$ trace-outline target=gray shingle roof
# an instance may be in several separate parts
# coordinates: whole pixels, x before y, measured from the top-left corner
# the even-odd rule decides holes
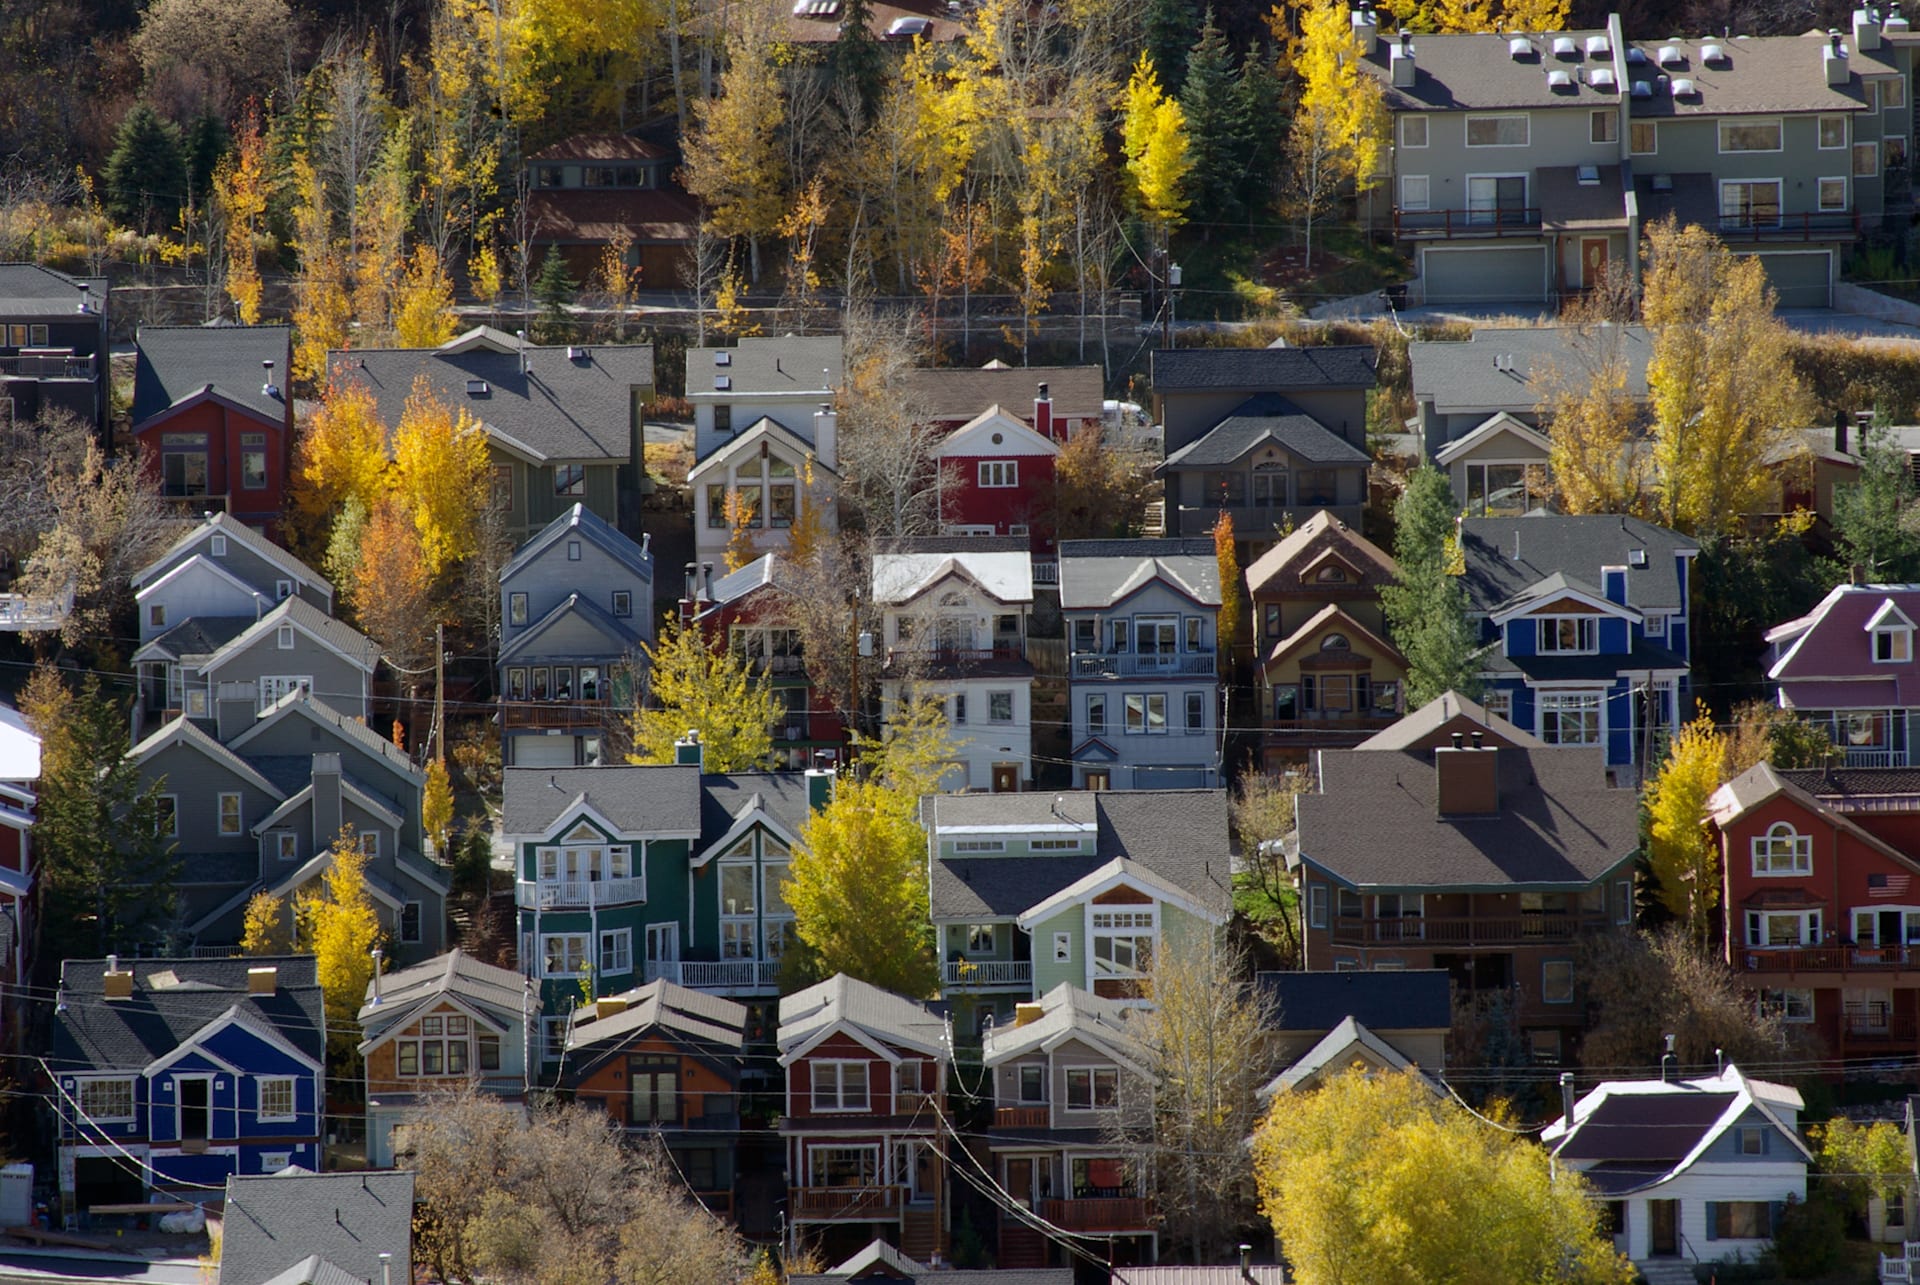
[[[744,1043],[748,1011],[745,1005],[659,980],[610,998],[626,1002],[627,1007],[620,1012],[577,1022],[566,1044],[570,1053],[578,1053],[581,1058],[569,1072],[576,1080],[589,1073],[596,1060],[619,1052],[634,1037],[657,1029],[708,1046],[704,1051],[710,1054],[739,1050]]]
[[[1275,347],[1255,349],[1160,349],[1151,354],[1151,384],[1155,393],[1190,391],[1274,391],[1292,388],[1371,388],[1375,383],[1376,352],[1371,346],[1339,345],[1314,347]]]
[[[725,400],[763,395],[777,395],[827,392],[841,384],[843,343],[839,336],[809,337],[788,336],[742,337],[736,346],[727,348],[689,348],[686,353],[686,393],[691,400]],[[731,388],[722,390],[715,387],[717,378],[727,378]],[[725,354],[726,365],[719,364],[719,354]]]
[[[1431,402],[1440,414],[1490,413],[1499,410],[1533,413],[1546,392],[1545,381],[1552,369],[1571,376],[1582,369],[1576,346],[1581,342],[1580,332],[1572,326],[1479,329],[1468,341],[1416,341],[1407,345],[1411,384],[1416,401]],[[1627,367],[1627,395],[1642,400],[1649,396],[1646,375],[1652,340],[1645,326],[1620,326],[1617,336]],[[1510,356],[1512,369],[1504,369]]]
[[[1211,539],[1065,540],[1059,543],[1059,588],[1063,610],[1104,608],[1126,597],[1155,579],[1162,580],[1204,605],[1218,607],[1221,601],[1217,559]]]
[[[646,641],[631,619],[615,617],[591,598],[573,593],[499,651],[497,660],[501,665],[517,658],[538,658],[542,660],[592,660],[635,655]],[[543,637],[570,617],[576,617],[588,625],[607,645],[597,649],[573,645],[563,648],[542,646]]]
[[[373,393],[382,421],[392,430],[418,377],[424,375],[435,396],[452,408],[469,412],[510,452],[531,456],[534,461],[626,462],[631,454],[632,391],[654,386],[653,352],[650,345],[585,347],[586,357],[572,359],[567,348],[528,347],[523,351],[528,373],[521,373],[522,354],[478,346],[465,351],[364,349],[328,354],[335,384],[361,384]],[[470,384],[485,386],[485,392],[468,392]]]
[[[654,571],[652,555],[582,504],[577,503],[527,540],[497,577],[503,585],[565,534],[572,533],[591,541],[641,579],[652,583]]]
[[[121,960],[120,969],[135,974],[132,998],[106,1001],[103,978],[108,966],[104,959],[63,960],[60,977],[67,1008],[55,1016],[50,1063],[56,1069],[139,1069],[169,1052],[232,1009],[317,1061],[324,1058],[325,1033],[323,1000],[312,955],[221,959],[163,959]],[[279,970],[277,989],[270,995],[249,994],[248,968],[272,965]]]
[[[1072,1268],[998,1269],[955,1269],[943,1263],[938,1269],[913,1260],[883,1241],[876,1239],[853,1256],[822,1273],[792,1275],[787,1278],[789,1285],[839,1285],[856,1276],[869,1280],[888,1281],[903,1280],[915,1285],[1072,1285],[1074,1277]]]
[[[1597,588],[1604,583],[1602,567],[1627,567],[1629,606],[1673,611],[1685,607],[1675,558],[1681,553],[1697,553],[1699,546],[1689,538],[1636,518],[1620,515],[1575,516],[1539,513],[1519,518],[1466,518],[1460,523],[1461,547],[1466,569],[1463,582],[1471,609],[1491,613],[1556,572]],[[1628,554],[1636,549],[1645,551],[1647,566],[1632,566]]]
[[[315,1255],[311,1255],[267,1281],[266,1285],[370,1285],[370,1283]]]
[[[1276,1031],[1330,1031],[1348,1016],[1373,1030],[1446,1030],[1452,1024],[1450,978],[1445,970],[1425,969],[1390,973],[1361,971],[1335,972],[1263,971],[1257,975],[1257,984],[1273,1003]]]
[[[1602,750],[1558,748],[1537,750],[1502,748],[1483,751],[1498,754],[1500,812],[1489,816],[1441,816],[1437,809],[1435,767],[1427,755],[1390,751],[1323,751],[1320,757],[1321,789],[1298,800],[1299,856],[1350,887],[1370,889],[1575,889],[1592,883],[1634,855],[1639,842],[1638,797],[1634,790],[1607,788]]]
[[[1498,674],[1520,673],[1535,682],[1613,680],[1623,671],[1660,670],[1688,670],[1687,659],[1667,648],[1637,638],[1628,654],[1574,655],[1542,655],[1506,656],[1495,643],[1483,652],[1481,662],[1483,671]]]
[[[1779,112],[1849,112],[1865,106],[1861,71],[1883,76],[1898,69],[1875,54],[1861,54],[1850,34],[1842,37],[1850,73],[1844,85],[1827,85],[1823,53],[1827,42],[1823,34],[1785,36],[1693,39],[1679,38],[1627,42],[1646,53],[1645,63],[1628,63],[1629,80],[1690,78],[1698,91],[1692,98],[1677,99],[1669,92],[1630,98],[1631,114],[1635,119]],[[1684,61],[1678,68],[1660,64],[1657,55],[1666,45],[1676,47]],[[1729,57],[1714,66],[1703,62],[1703,45],[1719,44]]]
[[[73,276],[31,263],[0,262],[0,317],[15,319],[47,317],[68,318],[76,314],[80,299],[79,284],[85,280],[91,287],[90,298],[92,307],[97,310],[107,305],[109,284],[106,278],[88,278]]]
[[[1003,367],[950,367],[909,370],[897,380],[897,389],[913,409],[933,420],[969,419],[995,405],[1030,422],[1039,384],[1047,383],[1055,418],[1097,418],[1103,414],[1105,394],[1101,368],[1097,366]]]
[[[315,608],[303,598],[296,595],[285,599],[225,645],[221,651],[251,645],[250,634],[257,638],[273,633],[281,623],[294,624],[309,632],[340,653],[352,663],[370,672],[378,665],[379,648],[371,639],[339,620]]]
[[[1625,88],[1606,90],[1589,85],[1583,75],[1591,66],[1613,68],[1612,57],[1594,58],[1586,54],[1586,39],[1607,34],[1601,29],[1531,35],[1529,53],[1517,59],[1509,51],[1508,36],[1495,34],[1415,35],[1412,40],[1417,75],[1412,87],[1396,88],[1391,85],[1390,62],[1394,38],[1383,34],[1360,64],[1382,82],[1389,108],[1398,111],[1450,111],[1501,107],[1566,108],[1584,111],[1619,103]],[[1552,39],[1562,35],[1573,37],[1577,52],[1570,58],[1552,54]],[[1549,85],[1548,74],[1554,70],[1572,71],[1571,83],[1561,89]]]
[[[384,762],[397,772],[416,781],[424,781],[424,773],[414,766],[408,755],[389,739],[378,734],[361,721],[347,716],[313,693],[298,689],[288,693],[257,718],[252,726],[232,740],[230,748],[244,756],[245,748],[265,727],[283,717],[306,717],[350,741],[369,755]],[[300,782],[305,785],[310,763],[303,757]]]
[[[1071,1034],[1104,1044],[1116,1054],[1142,1067],[1147,1064],[1147,1053],[1139,1042],[1137,1010],[1128,1004],[1102,998],[1064,982],[1043,995],[1038,1002],[1042,1013],[1023,1023],[996,1024],[983,1035],[982,1056],[984,1066],[993,1067],[1010,1058],[1025,1054],[1060,1036]]]
[[[257,623],[253,617],[192,617],[141,646],[140,652],[156,651],[177,661],[190,657],[209,657]]]
[[[700,777],[700,826],[703,844],[716,841],[730,829],[737,818],[757,805],[768,817],[796,836],[810,815],[807,778],[803,772],[768,772],[764,773],[705,774]]]
[[[286,326],[141,326],[136,335],[137,356],[131,417],[136,430],[144,421],[210,386],[218,393],[269,421],[286,422],[290,405],[286,391],[291,381],[291,328]],[[263,361],[273,361],[272,383],[281,393],[275,397],[265,396]]]
[[[222,1227],[220,1285],[262,1285],[314,1255],[348,1276],[365,1281],[382,1281],[381,1252],[391,1253],[396,1281],[408,1278],[403,1268],[411,1261],[411,1225],[414,1207],[414,1173],[404,1171],[326,1174],[299,1172],[228,1177]]]
[[[946,1020],[916,1003],[842,974],[838,975],[780,999],[777,1044],[783,1054],[802,1045],[815,1033],[843,1021],[886,1041],[945,1057],[950,1050]]]
[[[1483,727],[1500,741],[1523,748],[1546,748],[1546,743],[1501,717],[1490,713],[1480,704],[1450,690],[1358,744],[1355,748],[1372,751],[1410,750],[1425,742],[1449,722],[1458,719]]]
[[[188,550],[218,534],[242,545],[255,555],[287,572],[291,576],[332,594],[332,585],[317,572],[252,528],[223,512],[214,514],[191,526],[159,557],[137,572],[131,580],[136,590],[174,564]],[[275,585],[251,586],[272,597]]]
[[[509,836],[541,836],[580,798],[624,834],[698,834],[701,829],[702,808],[701,773],[694,766],[652,765],[648,766],[610,766],[564,769],[509,768],[504,772],[502,829]]]
[[[358,1013],[363,1029],[371,1030],[386,1024],[389,1015],[403,1013],[424,1001],[444,995],[455,996],[485,1007],[515,1014],[522,1008],[527,983],[518,972],[488,964],[456,948],[433,959],[387,974],[378,981],[379,1004],[374,1004],[375,985],[369,982],[366,1001]]]
[[[1250,398],[1206,434],[1169,455],[1161,467],[1165,469],[1185,467],[1208,467],[1235,464],[1263,442],[1273,441],[1297,459],[1312,463],[1365,465],[1371,462],[1367,454],[1326,427],[1281,395],[1269,393]]]

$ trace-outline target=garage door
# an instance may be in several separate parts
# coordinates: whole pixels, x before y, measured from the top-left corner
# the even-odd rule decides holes
[[[1432,304],[1527,302],[1538,303],[1546,300],[1547,250],[1544,246],[1531,245],[1516,247],[1493,247],[1468,249],[1432,248],[1422,252],[1421,261],[1425,302]]]
[[[1832,262],[1832,251],[1761,253],[1757,255],[1765,268],[1771,285],[1778,295],[1778,306],[1784,308],[1826,308],[1832,306],[1830,281]]]
[[[555,736],[535,735],[525,735],[513,737],[513,766],[550,768],[575,766],[576,758],[575,737],[568,735]]]

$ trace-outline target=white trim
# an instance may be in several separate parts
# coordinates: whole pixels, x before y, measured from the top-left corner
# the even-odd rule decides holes
[[[1022,929],[1030,932],[1037,923],[1077,903],[1091,905],[1093,898],[1122,884],[1132,885],[1149,893],[1156,903],[1168,904],[1217,926],[1226,922],[1227,916],[1203,906],[1184,890],[1126,858],[1114,858],[1071,884],[1032,906],[1018,916],[1015,922]]]
[[[298,1101],[298,1075],[251,1075],[256,1086],[254,1114],[256,1122],[280,1122],[295,1121],[299,1118]],[[268,1083],[278,1084],[283,1082],[287,1085],[291,1103],[290,1110],[285,1113],[267,1114],[262,1104]]]
[[[1759,117],[1720,117],[1716,123],[1716,154],[1723,156],[1733,155],[1774,154],[1784,151],[1785,131],[1784,119],[1779,116],[1763,116]],[[1776,145],[1768,148],[1727,148],[1726,143],[1726,134],[1729,127],[1765,125],[1771,123],[1777,133]]]
[[[1478,112],[1465,114],[1462,139],[1464,147],[1471,149],[1492,148],[1524,148],[1531,145],[1531,115],[1526,112],[1499,111],[1495,112]],[[1503,120],[1518,119],[1526,126],[1527,137],[1518,143],[1474,143],[1471,139],[1471,125],[1478,120]]]

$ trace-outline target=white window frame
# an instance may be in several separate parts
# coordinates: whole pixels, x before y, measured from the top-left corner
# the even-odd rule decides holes
[[[178,796],[174,794],[160,794],[155,797],[159,800],[164,800],[172,805],[165,813],[166,827],[160,831],[159,837],[168,838],[179,838],[179,811]]]
[[[987,855],[1004,853],[1006,849],[1005,841],[1000,839],[955,839],[952,844],[955,855]]]
[[[1053,962],[1065,964],[1071,962],[1071,949],[1072,935],[1068,932],[1054,932],[1052,940],[1052,954]]]
[[[1762,990],[1759,995],[1759,1002],[1762,1013],[1777,1014],[1783,1022],[1794,1024],[1811,1024],[1815,1019],[1815,996],[1812,988],[1771,988]]]
[[[359,851],[370,860],[378,860],[381,853],[380,832],[376,830],[368,830],[357,834]]]
[[[1077,1066],[1065,1068],[1065,1095],[1061,1105],[1063,1110],[1094,1112],[1099,1111],[1118,1111],[1121,1106],[1121,1083],[1118,1069],[1114,1067]],[[1074,1104],[1074,1086],[1076,1079],[1086,1080],[1086,1100],[1084,1105]],[[1102,1102],[1101,1086],[1104,1081],[1110,1086],[1108,1101]]]
[[[1399,139],[1399,146],[1405,149],[1424,149],[1429,146],[1430,132],[1430,119],[1425,113],[1411,113],[1400,116]],[[1420,141],[1413,141],[1412,135],[1415,131],[1410,128],[1417,123],[1419,127],[1417,131]]]
[[[1530,132],[1531,117],[1526,113],[1502,113],[1471,114],[1466,116],[1463,131],[1465,146],[1469,148],[1523,148],[1530,145]],[[1524,136],[1519,142],[1474,142],[1472,137],[1475,124],[1485,122],[1503,122],[1517,120],[1522,123]]]
[[[868,1062],[851,1060],[817,1060],[810,1063],[809,1104],[813,1114],[837,1114],[870,1113],[872,1100]],[[832,1105],[822,1105],[822,1075],[828,1071],[832,1072],[833,1090]],[[849,1084],[858,1084],[861,1100],[856,1105],[847,1105]]]
[[[1403,174],[1400,180],[1400,209],[1407,211],[1425,211],[1430,208],[1431,192],[1430,176],[1425,174]],[[1414,195],[1416,188],[1417,184],[1418,197]]]
[[[1741,226],[1751,228],[1777,228],[1783,226],[1785,217],[1784,202],[1784,186],[1781,179],[1770,177],[1722,179],[1719,184],[1719,211],[1723,226],[1728,219],[1743,218]],[[1729,213],[1728,193],[1736,189],[1756,189],[1762,187],[1771,187],[1774,192],[1775,218],[1769,222],[1762,222],[1750,214],[1742,215],[1737,212]],[[1750,211],[1753,204],[1750,195],[1747,204]]]
[[[1733,118],[1721,118],[1717,123],[1716,139],[1718,155],[1733,155],[1782,152],[1784,143],[1784,123],[1781,117],[1737,117]],[[1728,147],[1729,131],[1736,129],[1751,129],[1764,127],[1770,124],[1775,132],[1774,146],[1768,147]]]
[[[1895,76],[1878,82],[1880,90],[1881,111],[1899,110],[1905,108],[1907,101],[1905,81],[1901,76]]]
[[[276,579],[276,601],[283,601],[294,594],[294,582],[290,579]]]
[[[598,967],[601,976],[630,974],[633,970],[632,928],[624,928],[600,931],[598,935],[599,942]]]
[[[1824,912],[1819,909],[1792,911],[1769,910],[1763,911],[1746,911],[1745,945],[1754,948],[1803,948],[1820,944],[1822,935]],[[1800,920],[1799,941],[1774,943],[1769,938],[1770,920],[1792,918]]]
[[[1536,699],[1536,734],[1551,745],[1588,747],[1604,745],[1606,740],[1605,699],[1603,692],[1588,689],[1574,689],[1561,691],[1550,690],[1538,692]],[[1568,713],[1584,713],[1590,704],[1594,711],[1593,737],[1575,740],[1563,739],[1564,727],[1556,723],[1555,739],[1549,739],[1547,729],[1548,714],[1552,712],[1564,718]]]
[[[1626,926],[1632,923],[1634,915],[1634,885],[1632,879],[1615,880],[1614,893],[1617,902],[1614,915],[1615,925]]]
[[[1845,151],[1849,148],[1849,138],[1848,119],[1846,115],[1832,114],[1819,116],[1816,123],[1816,150]],[[1830,123],[1837,123],[1839,127],[1839,141],[1831,144],[1825,141],[1825,128]]]
[[[287,1075],[257,1077],[256,1119],[262,1122],[292,1121],[298,1118],[298,1106],[296,1077]],[[279,1111],[269,1112],[267,1108],[267,1097],[270,1087],[277,1090],[283,1088],[287,1096],[287,1109],[283,1112]]]
[[[1784,878],[1805,877],[1812,873],[1811,834],[1801,834],[1790,822],[1780,821],[1771,825],[1764,834],[1756,835],[1750,840],[1751,874],[1758,878]],[[1783,867],[1777,864],[1783,857],[1787,864]]]
[[[1467,174],[1464,190],[1467,220],[1470,225],[1476,223],[1472,215],[1479,213],[1487,215],[1484,226],[1501,226],[1499,218],[1501,208],[1498,204],[1497,184],[1503,180],[1520,180],[1522,192],[1521,212],[1529,209],[1531,196],[1531,175],[1526,172],[1488,172]],[[1472,190],[1475,183],[1482,180],[1496,183],[1495,204],[1477,211],[1473,204]]]
[[[224,791],[217,794],[216,817],[217,833],[222,837],[237,837],[245,834],[244,809],[244,796],[239,792]],[[228,827],[227,808],[229,799],[233,802],[233,819],[232,828]]]
[[[1844,212],[1848,207],[1848,180],[1846,176],[1827,176],[1816,179],[1816,195],[1817,209],[1822,212]],[[1827,204],[1827,188],[1828,184],[1838,184],[1839,192],[1838,204]]]
[[[1015,720],[1015,692],[1009,689],[987,691],[988,719],[989,724],[1012,725]],[[1004,703],[1005,717],[1000,716],[997,706]]]
[[[224,534],[216,533],[210,538],[210,550],[212,557],[223,558],[227,555],[227,539]]]
[[[513,627],[525,627],[529,622],[529,594],[523,591],[510,591],[508,595],[507,624]]]
[[[1159,924],[1157,907],[1149,905],[1144,907],[1117,908],[1092,908],[1089,914],[1089,945],[1088,956],[1089,990],[1094,979],[1133,980],[1146,978],[1150,965],[1150,955],[1159,942]],[[1125,939],[1135,944],[1135,961],[1131,964],[1121,964],[1109,953],[1107,958],[1102,959],[1101,943]],[[1139,942],[1144,939],[1147,943],[1148,959],[1139,958]]]
[[[278,830],[271,832],[273,841],[275,858],[279,861],[284,862],[297,860],[298,852],[298,833],[291,830]]]
[[[1571,616],[1536,616],[1536,655],[1595,655],[1599,653],[1598,634],[1599,617],[1592,615],[1575,615]],[[1561,647],[1559,636],[1562,628],[1568,621],[1574,625],[1574,646]]]
[[[1018,460],[981,460],[977,466],[977,482],[982,489],[1002,489],[1018,487]]]
[[[871,1157],[871,1165],[862,1165],[871,1172],[873,1185],[884,1185],[886,1175],[883,1170],[881,1148],[878,1144],[848,1144],[836,1143],[831,1145],[811,1146],[806,1148],[807,1159],[806,1180],[809,1185],[815,1184],[815,1157],[832,1152],[861,1152]]]
[[[277,627],[276,636],[276,647],[280,650],[293,650],[295,646],[295,630],[291,624],[283,624]]]
[[[1658,151],[1658,122],[1650,121],[1631,121],[1629,129],[1629,154],[1634,156],[1643,155],[1655,155]],[[1643,129],[1652,134],[1653,147],[1645,149],[1640,148],[1634,140],[1634,132]]]
[[[591,934],[583,931],[542,934],[539,943],[539,961],[542,978],[579,978],[587,975],[586,969],[594,962],[592,952],[594,944]],[[550,966],[550,942],[578,942],[577,958],[581,966],[570,971],[563,968],[556,969]],[[576,952],[563,946],[562,951],[562,963]]]
[[[133,1123],[136,1119],[139,1106],[132,1077],[116,1076],[78,1077],[73,1105],[86,1122],[96,1124]],[[124,1086],[127,1100],[127,1108],[124,1114],[104,1115],[90,1109],[87,1104],[89,1088],[103,1088],[114,1085]]]
[[[1904,626],[1883,626],[1872,631],[1872,659],[1874,664],[1908,664],[1912,658],[1912,629]],[[1888,640],[1887,656],[1881,656],[1881,643],[1883,638]]]
[[[313,678],[309,675],[266,675],[258,680],[260,708],[263,712],[292,692],[302,689],[312,690]]]
[[[1328,925],[1330,899],[1327,885],[1323,883],[1311,883],[1308,888],[1308,926],[1312,928],[1325,929]]]

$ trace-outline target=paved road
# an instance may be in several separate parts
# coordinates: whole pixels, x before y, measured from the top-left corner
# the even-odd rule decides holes
[[[83,1282],[109,1282],[113,1285],[207,1285],[199,1263],[189,1259],[148,1259],[130,1255],[96,1254],[81,1250],[42,1250],[8,1247],[0,1249],[0,1282],[27,1282],[37,1285],[58,1282],[73,1285]]]

